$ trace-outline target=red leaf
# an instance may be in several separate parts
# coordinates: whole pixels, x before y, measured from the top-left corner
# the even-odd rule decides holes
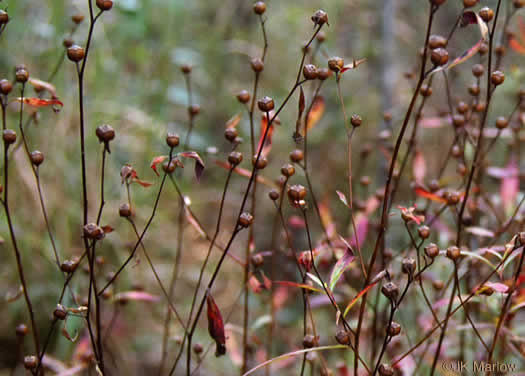
[[[273,124],[272,125],[270,129],[269,129],[265,140],[264,141],[264,146],[262,142],[262,141],[268,125],[268,120],[266,114],[263,114],[261,120],[261,133],[258,145],[257,152],[259,152],[262,147],[261,157],[266,157],[269,153],[271,151],[272,145],[272,137],[274,129]]]
[[[17,98],[13,101],[22,102],[22,100],[24,104],[35,107],[44,107],[48,106],[57,105],[63,106],[62,102],[56,99],[52,99],[50,100],[37,98],[31,97],[33,98]]]
[[[366,58],[362,58],[364,59],[354,60],[353,59],[352,63],[346,65],[340,70],[340,74],[344,73],[345,71],[354,69],[366,61]]]
[[[524,46],[514,38],[512,36],[509,40],[509,47],[517,53],[525,55],[525,46]]]
[[[254,294],[258,294],[263,290],[263,286],[260,282],[256,277],[256,276],[252,274],[248,280],[248,284],[250,288]]]
[[[325,110],[325,99],[319,95],[314,98],[310,111],[307,115],[306,126],[306,130],[309,131],[317,124],[323,115]],[[303,137],[306,131],[303,129],[301,133]]]
[[[154,171],[157,176],[159,176],[159,174],[157,170],[157,165],[163,162],[167,157],[168,156],[156,156],[152,161],[150,166]]]
[[[195,160],[195,175],[198,181],[199,181],[205,168],[204,162],[202,160],[200,156],[196,152],[192,151],[187,151],[189,152],[181,152],[179,155],[186,158],[191,158]]]
[[[417,187],[413,190],[418,196],[437,202],[443,203],[447,203],[446,199],[434,193],[430,192],[425,189],[421,187]]]
[[[207,294],[207,309],[208,327],[209,333],[212,338],[216,343],[216,352],[215,354],[217,357],[225,354],[226,353],[224,325],[221,313],[213,298],[209,292]]]
[[[132,182],[135,182],[143,187],[149,187],[153,185],[152,183],[140,180],[140,179],[136,177],[132,179]]]

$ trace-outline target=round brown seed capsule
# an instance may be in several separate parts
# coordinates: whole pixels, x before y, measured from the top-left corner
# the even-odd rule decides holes
[[[102,11],[110,11],[113,5],[113,1],[111,0],[96,0],[96,4],[98,8]]]
[[[43,153],[37,150],[34,150],[36,151],[31,152],[30,156],[32,163],[36,166],[38,166],[43,163],[44,159],[44,157]]]
[[[0,25],[4,25],[8,23],[9,21],[9,17],[8,13],[4,10],[0,10]]]
[[[66,273],[71,273],[75,271],[78,265],[78,263],[72,260],[65,260],[61,263],[60,267],[61,271],[65,272]]]
[[[185,74],[190,74],[192,71],[192,66],[188,64],[182,64],[180,68],[182,73]]]
[[[489,50],[489,46],[487,42],[483,42],[480,46],[479,53],[481,55],[485,55]]]
[[[456,205],[459,203],[460,199],[460,194],[457,192],[448,192],[447,197],[446,195],[447,203],[447,204],[451,206]]]
[[[422,85],[420,89],[420,93],[423,97],[427,97],[431,96],[433,91],[431,87],[425,84],[426,85]]]
[[[283,176],[289,177],[293,176],[295,173],[295,169],[293,165],[289,164],[286,164],[281,167],[281,172]]]
[[[316,66],[312,64],[306,64],[303,68],[303,75],[306,80],[312,80],[317,79],[318,75],[318,71]]]
[[[449,55],[447,50],[443,48],[437,48],[432,51],[431,55],[431,59],[432,63],[436,66],[441,66],[446,65],[449,59]]]
[[[444,286],[444,282],[440,280],[434,280],[432,283],[434,289],[440,291],[438,290],[442,290]]]
[[[464,8],[469,8],[475,6],[477,4],[478,0],[463,0],[463,4]]]
[[[264,69],[264,62],[259,58],[253,58],[251,61],[251,67],[254,72],[262,72]]]
[[[10,129],[5,129],[3,132],[3,138],[4,142],[8,145],[12,144],[17,141],[16,140],[17,135],[15,131]]]
[[[326,39],[326,35],[323,31],[319,31],[319,33],[318,33],[316,38],[319,43],[321,43],[325,41]]]
[[[337,57],[333,57],[328,60],[328,67],[331,71],[335,72],[339,72],[344,66],[344,62],[343,58],[339,57],[335,56]]]
[[[199,343],[195,343],[197,344],[194,344],[192,348],[193,348],[193,352],[198,355],[202,353],[204,349],[202,345]]]
[[[329,78],[331,74],[331,71],[327,68],[319,68],[318,71],[318,79],[322,81],[323,81]]]
[[[474,96],[478,96],[480,93],[480,87],[476,84],[472,84],[474,85],[469,86],[468,90],[470,95]]]
[[[15,77],[17,82],[20,83],[26,83],[29,78],[29,74],[25,67],[21,67],[23,68],[17,69],[15,71]]]
[[[513,0],[513,4],[516,9],[519,9],[525,7],[525,0]]]
[[[292,151],[289,156],[291,161],[294,163],[298,163],[302,161],[304,157],[304,155],[303,151],[299,149],[296,149]]]
[[[267,158],[261,155],[259,159],[257,161],[257,155],[254,155],[252,159],[252,165],[256,167],[255,168],[259,170],[263,169],[267,166],[268,162]]]
[[[407,258],[403,259],[402,264],[402,269],[403,273],[407,274],[410,276],[412,275],[416,268],[416,263],[415,259],[408,257],[410,258]]]
[[[311,18],[315,25],[319,25],[328,24],[328,17],[326,12],[322,10],[317,10]]]
[[[365,175],[360,178],[360,184],[365,187],[369,186],[371,183],[371,178],[369,176]]]
[[[236,128],[227,128],[226,130],[225,128],[224,136],[228,141],[232,142],[237,138],[238,134],[238,132]]]
[[[393,337],[399,335],[401,331],[401,325],[398,323],[394,321],[393,321],[389,327],[387,327],[387,334],[391,337]]]
[[[261,15],[265,13],[266,9],[266,4],[262,1],[257,1],[254,5],[253,9],[256,14]]]
[[[72,14],[71,18],[74,23],[78,25],[79,24],[83,22],[84,18],[85,18],[83,14],[77,13],[73,15]]]
[[[60,305],[62,304],[57,304],[57,305],[53,313],[53,315],[56,319],[60,320],[64,320],[65,319],[67,315],[67,311],[64,306]]]
[[[64,38],[62,45],[63,43],[63,45],[66,49],[70,47],[74,44],[74,42],[72,38],[66,37],[68,38]]]
[[[240,164],[242,162],[243,158],[243,156],[241,152],[236,151],[232,151],[229,155],[228,157],[228,161],[232,166],[236,166]]]
[[[309,334],[307,335],[305,335],[303,339],[303,344],[304,348],[311,348],[315,346],[316,346],[316,339],[313,335]]]
[[[258,253],[257,253],[251,256],[251,262],[254,267],[258,267],[262,266],[264,262],[264,258],[262,254]]]
[[[361,126],[362,122],[362,120],[361,116],[357,115],[358,114],[353,114],[351,117],[350,121],[352,126],[354,127],[358,127]]]
[[[472,74],[476,77],[480,77],[484,74],[484,70],[485,70],[483,65],[481,64],[474,64],[472,68]]]
[[[25,356],[24,359],[24,367],[29,370],[32,370],[37,368],[38,364],[38,359],[36,356],[32,355],[28,356]]]
[[[457,260],[461,255],[461,253],[460,249],[456,246],[451,246],[447,248],[446,255],[449,259],[453,260]]]
[[[253,222],[253,217],[250,213],[246,212],[244,212],[239,216],[238,223],[241,227],[246,228],[250,226]]]
[[[67,50],[67,55],[69,59],[70,60],[74,62],[79,62],[84,59],[85,55],[85,52],[83,48],[77,45],[71,45]]]
[[[497,86],[501,85],[504,81],[505,80],[505,76],[503,72],[499,71],[493,71],[491,75],[491,81],[493,85]]]
[[[381,364],[378,369],[379,373],[380,376],[392,376],[394,375],[394,371],[392,367],[389,365],[385,364]]]
[[[269,193],[269,198],[273,201],[274,201],[278,200],[280,196],[279,192],[275,189],[272,189]]]
[[[94,223],[89,223],[84,226],[83,229],[84,236],[88,238],[89,239],[99,240],[103,238],[104,237],[104,233],[103,229]]]
[[[503,129],[507,127],[508,125],[508,120],[506,117],[502,116],[501,116],[496,119],[496,127],[499,129]]]
[[[27,326],[25,324],[21,323],[22,324],[17,325],[15,330],[18,337],[23,337],[28,334],[29,330]]]
[[[130,203],[122,203],[119,207],[119,215],[122,217],[126,218],[131,216],[132,214],[132,210],[130,205],[128,204]]]
[[[430,230],[428,226],[423,225],[418,228],[418,235],[423,239],[427,239],[430,235]]]
[[[192,104],[188,109],[189,115],[193,117],[199,114],[200,112],[200,105],[196,104]]]
[[[438,35],[432,35],[429,37],[429,41],[428,44],[431,50],[432,49],[443,48],[447,46],[447,40],[445,37]]]
[[[237,98],[239,102],[244,104],[248,102],[250,102],[249,101],[251,97],[248,91],[246,90],[242,90],[237,94]]]
[[[98,138],[100,142],[104,142],[107,143],[111,141],[115,138],[115,132],[113,128],[109,125],[105,124],[98,127],[97,127],[96,131],[96,135]]]
[[[482,7],[484,8],[480,9],[478,13],[481,19],[486,22],[490,22],[493,18],[494,16],[494,12],[491,8],[487,7]]]
[[[349,345],[351,342],[351,337],[349,332],[345,330],[338,330],[336,334],[335,338],[338,343],[342,345]]]
[[[174,133],[168,132],[166,137],[166,141],[167,145],[171,148],[174,148],[178,146],[180,142],[180,138],[179,135]]]
[[[163,171],[168,174],[171,174],[176,170],[177,164],[174,159],[170,161],[165,161],[162,165]]]
[[[391,300],[396,301],[398,296],[399,290],[397,286],[394,282],[387,282],[387,283],[383,285],[381,291],[385,297],[386,297]]]
[[[438,256],[439,254],[439,248],[436,244],[432,243],[429,243],[424,249],[425,255],[431,258],[434,258]]]
[[[258,107],[261,111],[266,112],[268,112],[274,109],[274,102],[272,98],[267,96],[265,96],[259,100],[258,103]]]
[[[454,114],[452,118],[452,121],[455,128],[460,128],[464,126],[466,121],[465,116],[461,114]]]
[[[12,85],[10,81],[6,79],[2,79],[1,81],[0,79],[0,93],[7,95],[12,91]]]
[[[464,114],[468,112],[469,108],[469,105],[466,103],[462,101],[460,101],[457,106],[457,110],[460,114]]]
[[[301,185],[296,184],[289,187],[287,193],[290,200],[295,201],[303,200],[306,196],[307,192],[305,187]]]

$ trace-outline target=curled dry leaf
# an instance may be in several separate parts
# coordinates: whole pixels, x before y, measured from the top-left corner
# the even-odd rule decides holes
[[[221,313],[212,296],[210,292],[208,291],[206,299],[207,299],[207,309],[208,327],[209,333],[212,338],[216,343],[216,350],[215,355],[218,357],[226,353],[224,324]]]
[[[78,339],[78,335],[79,335],[78,331],[76,331],[74,336],[72,338],[68,331],[65,325],[64,325],[61,331],[62,336],[63,336],[68,340],[73,343]]]
[[[230,128],[236,128],[239,123],[241,119],[241,118],[240,114],[236,114],[226,122],[225,128],[227,129]]]
[[[259,174],[257,174],[256,178],[258,183],[265,185],[272,188],[278,188],[277,184],[273,182]],[[237,167],[232,170],[237,174],[244,177],[249,178],[250,178],[252,172],[248,170],[243,168]],[[217,165],[228,170],[232,167],[229,164],[225,162],[220,160],[216,160],[215,163]]]
[[[309,131],[314,128],[322,117],[325,111],[325,107],[326,107],[324,98],[320,94],[313,99],[310,111],[307,113],[306,124],[306,131]],[[305,127],[301,131],[301,135],[304,136],[305,134]]]
[[[412,166],[413,174],[415,182],[419,184],[423,184],[425,176],[426,176],[426,162],[423,153],[419,150],[418,149],[415,153],[413,160]]]
[[[33,78],[30,77],[28,81],[33,87],[36,92],[39,93],[43,91],[47,91],[52,97],[52,98],[56,98],[57,97],[56,92],[56,87],[50,83],[39,79]]]
[[[158,156],[153,159],[150,165],[150,166],[153,170],[158,177],[159,175],[159,174],[157,170],[157,165],[161,163],[168,157],[164,155],[162,156]]]
[[[350,266],[355,257],[352,249],[349,245],[344,238],[341,238],[347,246],[345,252],[341,258],[337,261],[332,270],[330,277],[329,286],[330,290],[334,291],[333,290],[346,269]]]
[[[179,156],[186,158],[190,158],[195,160],[195,174],[197,181],[200,181],[200,179],[202,175],[205,168],[204,162],[202,160],[198,153],[193,151],[186,151],[188,152],[183,152],[179,153]]]
[[[263,114],[261,120],[261,128],[260,137],[257,149],[258,154],[262,147],[261,157],[266,157],[270,153],[272,146],[272,138],[274,129],[273,122],[267,133],[266,137],[263,142],[264,135],[268,126],[268,120],[266,114]]]
[[[363,59],[354,60],[349,64],[345,65],[340,71],[339,73],[341,74],[348,70],[351,70],[356,68],[360,65],[366,61],[366,58],[361,58]]]

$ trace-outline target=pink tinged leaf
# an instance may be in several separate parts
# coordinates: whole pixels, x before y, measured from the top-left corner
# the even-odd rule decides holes
[[[508,175],[503,178],[501,183],[500,190],[500,194],[504,208],[508,210],[508,209],[512,207],[514,203],[519,192],[519,174],[518,165],[513,157],[509,162],[506,168]]]
[[[261,272],[263,280],[263,285],[266,290],[270,290],[272,286],[272,281],[263,273],[265,272]]]
[[[323,291],[320,289],[309,285],[288,281],[274,281],[275,284],[283,286],[294,287],[300,288],[312,291],[321,293]]]
[[[491,288],[495,291],[501,293],[507,293],[509,289],[510,288],[506,285],[502,283],[492,282],[486,282],[485,285]]]
[[[207,309],[208,327],[209,333],[212,338],[216,343],[216,350],[215,355],[218,357],[226,353],[226,345],[225,347],[226,340],[225,336],[224,325],[221,313],[212,296],[208,291],[207,296]]]
[[[364,242],[367,236],[369,229],[369,220],[368,216],[364,215],[360,216],[356,219],[356,227],[357,235],[351,238],[350,243],[350,245],[355,246],[357,246],[357,242],[361,246]]]
[[[45,81],[33,78],[29,78],[28,82],[32,85],[36,92],[40,92],[45,91],[49,92],[52,97],[56,99],[56,87],[50,83]]]
[[[452,120],[450,116],[448,116],[444,118],[440,117],[426,117],[419,120],[419,123],[421,127],[431,129],[436,128],[440,128],[446,124],[451,124]]]
[[[370,284],[357,294],[357,296],[349,302],[343,313],[343,317],[347,317],[346,316],[350,310],[360,298],[364,295],[374,286],[378,283],[380,279],[378,279],[378,280]]]
[[[336,192],[340,200],[345,206],[349,207],[349,205],[346,197],[345,194],[337,190]]]
[[[288,226],[293,229],[296,230],[302,229],[305,228],[306,225],[304,220],[302,217],[295,215],[291,215],[293,216],[290,216],[287,222]]]
[[[156,156],[152,161],[150,166],[158,177],[159,175],[159,174],[157,170],[157,165],[161,163],[167,158],[169,158],[166,156]]]
[[[332,292],[334,288],[346,269],[347,269],[355,257],[353,251],[348,244],[346,250],[343,255],[337,262],[334,266],[330,278],[329,287]]]
[[[491,238],[495,236],[494,232],[484,228],[475,226],[473,226],[465,228],[465,231],[471,234],[481,237],[486,237]]]
[[[346,65],[340,70],[340,74],[344,73],[345,71],[354,69],[366,61],[366,58],[362,58],[364,59],[354,60],[353,59],[352,63]]]
[[[153,303],[160,301],[160,297],[158,296],[153,295],[143,291],[126,291],[128,292],[123,292],[116,295],[114,299],[117,301],[139,301]]]
[[[426,176],[426,162],[424,156],[422,152],[418,150],[415,153],[412,166],[414,178],[416,182],[416,183],[423,184],[425,176]]]
[[[241,118],[240,114],[237,114],[232,117],[232,118],[228,120],[225,127],[228,128],[236,128],[239,123],[241,119]]]
[[[179,155],[186,158],[191,158],[195,160],[195,174],[197,181],[200,181],[200,179],[202,175],[205,168],[205,167],[204,163],[201,158],[197,153],[193,151],[188,151],[190,152],[181,152]]]
[[[258,294],[263,290],[263,286],[260,282],[256,277],[255,275],[251,275],[251,276],[248,280],[248,285],[254,294]]]

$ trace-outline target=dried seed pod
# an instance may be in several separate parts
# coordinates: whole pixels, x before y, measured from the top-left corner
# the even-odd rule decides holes
[[[360,179],[360,184],[365,187],[369,186],[371,183],[371,178],[368,176],[362,176]]]
[[[457,192],[448,192],[447,197],[446,195],[447,203],[448,205],[453,206],[458,204],[460,200],[460,194]]]
[[[71,18],[74,23],[78,25],[78,24],[82,23],[85,18],[83,14],[77,13],[73,15],[72,14]]]
[[[478,13],[481,19],[486,22],[490,22],[494,17],[494,12],[491,8],[487,7],[482,7],[484,8],[480,9]]]
[[[104,237],[104,233],[103,229],[94,223],[89,223],[84,226],[83,229],[84,236],[88,238],[89,239],[96,240],[100,240]]]
[[[317,340],[314,335],[308,334],[304,336],[303,340],[303,344],[304,348],[311,348],[315,347],[317,343]]]
[[[428,226],[424,225],[418,228],[418,233],[419,237],[423,239],[427,239],[430,235],[430,230]]]
[[[275,105],[273,100],[271,97],[265,96],[259,100],[258,103],[258,107],[261,111],[266,112],[272,111],[273,110]]]
[[[262,1],[257,1],[254,5],[253,9],[256,14],[261,15],[265,13],[266,9],[266,4]]]
[[[9,21],[9,17],[8,13],[4,10],[0,10],[0,25],[4,25],[8,23]]]
[[[193,117],[199,114],[201,109],[199,104],[192,104],[188,109],[188,111],[189,115]]]
[[[244,212],[239,216],[238,223],[241,227],[246,228],[250,226],[253,222],[253,217],[250,213],[246,212]]]
[[[8,145],[12,144],[17,141],[16,140],[17,135],[15,131],[10,129],[7,129],[3,130],[3,138],[4,142]]]
[[[454,114],[452,118],[452,121],[455,128],[460,128],[464,126],[466,121],[465,116],[461,114]]]
[[[463,0],[463,4],[464,8],[470,8],[474,6],[478,3],[478,0]]]
[[[72,38],[68,37],[66,37],[65,39],[64,37],[63,43],[62,41],[63,46],[67,49],[72,46],[73,46],[74,42]]]
[[[337,57],[333,57],[328,60],[328,67],[331,71],[335,72],[339,72],[344,66],[344,62],[343,58],[339,57],[335,56]]]
[[[36,150],[32,152],[31,151],[30,157],[33,164],[38,167],[39,165],[43,163],[44,159],[44,157],[43,153],[37,150]]]
[[[119,207],[119,215],[122,217],[127,218],[131,216],[132,214],[132,210],[130,205],[128,204],[130,203],[122,203]]]
[[[318,71],[318,79],[323,81],[329,78],[331,74],[331,71],[327,68],[319,68]]]
[[[0,79],[0,93],[4,95],[8,95],[12,90],[12,85],[10,81],[6,79],[2,79],[1,81]]]
[[[394,375],[394,371],[392,367],[389,365],[385,364],[381,364],[378,369],[379,373],[379,375],[384,376],[392,376]]]
[[[225,128],[224,136],[228,141],[233,142],[238,136],[238,132],[236,128],[227,128],[226,130]]]
[[[193,345],[193,352],[198,355],[202,353],[204,349],[202,345],[199,343],[197,343]]]
[[[462,101],[460,101],[457,106],[457,109],[458,113],[463,114],[467,113],[469,109],[469,105],[466,103]]]
[[[240,164],[242,162],[243,158],[243,156],[241,152],[233,151],[229,154],[228,158],[228,162],[233,166],[236,166]]]
[[[398,296],[399,290],[397,286],[394,282],[388,282],[382,286],[381,292],[382,292],[384,296],[393,301],[396,301]]]
[[[445,37],[438,35],[431,35],[429,38],[429,40],[428,45],[430,49],[445,48],[447,45],[447,40]]]
[[[295,201],[303,200],[306,196],[307,192],[305,187],[297,184],[298,185],[293,185],[289,187],[287,193],[290,200]]]
[[[65,272],[66,273],[71,273],[75,271],[78,265],[78,263],[73,260],[65,260],[61,263],[60,267],[61,271]]]
[[[328,24],[328,17],[326,12],[322,10],[317,10],[311,18],[315,25],[319,25],[320,26],[326,24],[324,23]]]
[[[115,137],[115,132],[113,128],[108,124],[105,124],[98,127],[97,127],[96,131],[96,135],[98,138],[100,142],[108,143],[114,139]]]
[[[470,95],[474,96],[478,96],[480,93],[480,89],[479,85],[476,84],[472,84],[474,85],[469,86],[468,91]]]
[[[303,75],[306,80],[312,80],[317,79],[318,75],[318,71],[316,66],[312,64],[305,64],[303,68]]]
[[[182,64],[180,68],[182,73],[185,74],[190,74],[192,71],[192,66],[188,64]]]
[[[455,261],[456,260],[461,256],[461,252],[459,248],[456,246],[451,246],[447,248],[446,255],[448,258]]]
[[[424,249],[425,255],[433,259],[439,255],[439,248],[436,244],[432,243],[429,243]]]
[[[503,72],[499,71],[493,71],[491,75],[491,81],[493,85],[497,86],[501,85],[504,81],[505,80],[505,76]]]
[[[421,86],[420,90],[420,94],[424,97],[429,97],[431,96],[433,92],[432,87],[426,84],[425,84]]]
[[[70,60],[77,63],[83,60],[85,56],[85,52],[83,48],[77,45],[71,45],[67,50],[67,55],[69,59]]]
[[[436,66],[441,66],[446,65],[449,59],[449,55],[447,50],[443,48],[436,48],[438,49],[434,49],[431,53],[431,59],[432,63]]]
[[[444,282],[440,280],[434,280],[432,283],[434,289],[440,291],[438,290],[442,290],[444,286]]]
[[[56,319],[60,320],[64,320],[65,319],[67,315],[67,311],[65,307],[58,303],[53,313],[53,315]]]
[[[525,245],[525,232],[520,232],[518,235],[518,239],[521,245]]]
[[[338,330],[335,337],[337,342],[342,345],[350,345],[351,343],[351,337],[349,332],[345,330]]]
[[[484,66],[481,64],[475,64],[472,68],[472,74],[476,77],[481,77],[484,73]]]
[[[516,9],[519,9],[525,7],[525,0],[513,0],[513,4]]]
[[[96,4],[98,8],[102,11],[110,11],[113,5],[113,1],[111,0],[96,0]]]
[[[167,145],[171,148],[174,148],[178,146],[180,142],[180,138],[179,135],[174,133],[168,132],[167,136],[166,137],[166,141]]]
[[[22,337],[26,336],[29,332],[29,330],[27,326],[25,324],[21,323],[22,324],[17,325],[15,330],[18,337]]]
[[[357,115],[358,114],[353,114],[351,117],[350,121],[352,126],[357,128],[357,127],[361,126],[362,122],[362,120],[361,116]]]
[[[304,156],[304,155],[303,151],[299,149],[296,149],[292,151],[289,156],[290,156],[290,160],[294,163],[299,163],[303,160]]]
[[[176,170],[177,164],[176,160],[172,160],[170,161],[165,161],[162,165],[163,171],[168,174],[171,174]]]
[[[33,355],[29,355],[31,356],[25,356],[24,359],[24,367],[29,370],[33,370],[37,368],[38,364],[38,357]]]
[[[505,129],[508,125],[508,120],[506,117],[502,116],[501,116],[496,119],[496,127],[499,129]]]
[[[274,201],[278,200],[280,196],[279,192],[275,189],[272,189],[269,193],[269,198],[273,201]]]
[[[251,61],[251,66],[253,71],[256,72],[262,72],[264,69],[264,62],[259,58],[253,58]]]
[[[295,174],[295,169],[293,165],[289,164],[286,164],[281,167],[281,174],[289,178]]]
[[[416,268],[416,263],[415,259],[408,257],[410,258],[407,258],[403,259],[402,264],[402,269],[403,273],[408,274],[409,276],[413,275],[414,272]]]
[[[16,68],[15,73],[15,77],[17,82],[20,83],[26,83],[29,78],[29,74],[26,68],[24,67],[19,67],[21,68]]]
[[[246,90],[242,90],[237,94],[237,98],[239,102],[244,104],[249,102],[249,101],[251,97],[248,91]]]
[[[401,331],[401,325],[398,323],[394,321],[393,321],[389,327],[387,327],[387,334],[391,337],[393,337],[399,335]]]

